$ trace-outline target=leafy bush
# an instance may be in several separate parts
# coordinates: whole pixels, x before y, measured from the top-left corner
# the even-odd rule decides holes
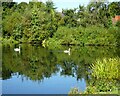
[[[116,26],[120,28],[120,22],[119,20],[116,24]]]
[[[79,44],[78,40],[76,40],[77,35],[79,34],[76,30],[75,28],[62,27],[58,28],[57,32],[55,32],[53,38],[51,38],[47,41],[50,42],[52,41],[50,40],[58,42],[60,44],[69,44],[67,45],[72,44]],[[55,40],[52,40],[53,39]]]
[[[55,40],[52,41],[56,40],[56,42],[61,42],[58,44],[74,44],[78,45],[76,44],[85,45],[116,45],[116,39],[115,35],[117,32],[117,28],[113,28],[115,27],[107,29],[102,27],[94,26],[90,26],[85,28],[83,27],[73,28],[63,27],[59,27],[57,31],[55,32],[53,37],[51,38]],[[48,41],[49,43],[49,40]]]

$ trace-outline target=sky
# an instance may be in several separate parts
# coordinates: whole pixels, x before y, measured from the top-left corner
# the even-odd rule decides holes
[[[91,0],[52,0],[54,3],[55,7],[57,7],[57,11],[61,12],[63,8],[64,9],[76,8],[80,5],[85,5],[86,6],[89,2]],[[17,3],[24,2],[29,2],[29,0],[12,0],[15,2],[19,2]],[[118,1],[120,0],[108,0],[109,2]],[[45,2],[49,0],[39,0],[37,1],[41,1],[45,3]]]

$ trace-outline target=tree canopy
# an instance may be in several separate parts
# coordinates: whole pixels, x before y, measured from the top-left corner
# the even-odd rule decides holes
[[[87,28],[91,26],[97,26],[94,28],[103,28],[107,29],[113,27],[112,20],[113,17],[117,15],[120,15],[120,2],[113,2],[109,3],[105,1],[103,2],[98,1],[100,0],[95,0],[91,2],[86,6],[87,7],[79,5],[78,8],[70,9],[63,9],[62,12],[57,12],[53,2],[51,1],[47,1],[46,3],[34,1],[30,1],[29,4],[24,2],[22,2],[18,4],[15,2],[2,2],[2,5],[3,9],[2,14],[3,38],[8,39],[12,42],[16,41],[19,42],[26,42],[41,43],[45,40],[49,40],[51,38],[55,37],[56,32],[62,33],[63,30],[64,32],[64,28],[59,32],[59,31],[58,29],[62,28],[61,27],[66,27],[66,31],[69,31],[68,28],[76,28],[76,29],[67,33],[68,34],[74,34],[78,39],[77,39],[80,45],[80,43],[81,35],[74,31],[79,30],[79,28],[80,26],[83,32],[85,27],[86,28]],[[77,42],[75,38],[74,40],[74,36],[73,37],[69,36],[67,40],[61,40],[64,41],[72,39],[73,41]],[[84,35],[82,36],[88,39],[85,40],[90,40]],[[108,33],[107,33],[103,32],[104,33],[106,37]],[[95,32],[92,33],[93,35],[97,34],[96,32],[94,33]],[[117,26],[119,26],[119,23],[117,23]],[[116,30],[118,29],[116,28],[112,28]],[[84,32],[84,34],[88,34],[89,36],[89,34]],[[56,37],[57,38],[59,38],[60,35]],[[64,34],[66,34],[65,31]],[[96,30],[91,30],[94,31]],[[114,37],[109,37],[112,38]]]

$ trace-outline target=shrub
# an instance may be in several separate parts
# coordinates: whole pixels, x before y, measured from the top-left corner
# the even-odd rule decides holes
[[[77,44],[82,45],[105,45],[103,46],[108,45],[116,45],[116,38],[115,34],[119,33],[117,32],[117,28],[113,28],[115,27],[107,29],[102,27],[94,26],[89,26],[85,28],[83,27],[73,28],[63,27],[59,27],[57,31],[55,32],[53,37],[51,38],[57,41],[55,42],[61,42],[58,44],[68,44],[68,45],[70,44],[79,45]]]
[[[120,28],[120,21],[118,21],[115,25]]]

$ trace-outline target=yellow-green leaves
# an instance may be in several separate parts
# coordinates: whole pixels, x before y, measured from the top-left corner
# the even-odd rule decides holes
[[[92,76],[98,79],[118,79],[119,75],[118,77],[118,69],[119,71],[118,67],[120,66],[120,59],[118,58],[108,58],[110,59],[105,58],[102,60],[98,59],[98,61],[97,59],[95,63],[91,65],[92,72]]]

